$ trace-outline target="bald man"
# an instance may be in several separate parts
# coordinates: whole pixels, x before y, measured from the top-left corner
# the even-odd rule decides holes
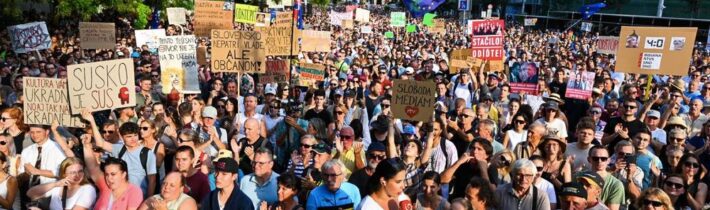
[[[245,121],[244,125],[245,137],[241,139],[237,142],[231,144],[232,148],[231,147],[232,151],[239,151],[239,167],[243,172],[245,174],[249,174],[254,172],[253,170],[252,161],[254,157],[254,153],[257,149],[261,147],[265,147],[273,151],[273,147],[271,143],[261,136],[260,135],[260,121],[255,119],[250,118]]]
[[[183,192],[185,185],[185,180],[179,172],[170,172],[165,178],[162,184],[161,192],[145,200],[138,209],[143,210],[165,209],[172,210],[192,210],[197,209],[197,203],[193,198]]]

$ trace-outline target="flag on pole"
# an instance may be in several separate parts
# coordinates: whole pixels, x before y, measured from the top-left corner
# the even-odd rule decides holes
[[[418,18],[422,17],[425,14],[433,11],[440,5],[446,1],[447,0],[404,0],[404,4],[408,11],[411,13],[413,17]]]

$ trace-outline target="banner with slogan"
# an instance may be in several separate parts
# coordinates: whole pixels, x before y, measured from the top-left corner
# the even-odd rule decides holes
[[[595,72],[586,71],[582,72],[576,71],[569,71],[569,77],[566,90],[565,97],[570,98],[585,100],[592,97],[592,93],[594,82],[595,76]]]
[[[265,74],[259,76],[259,82],[262,84],[266,84],[284,82],[288,81],[288,76],[290,68],[290,64],[288,60],[266,60],[266,69]]]
[[[194,34],[199,37],[209,36],[212,29],[225,30],[232,30],[234,26],[232,21],[233,17],[234,3],[221,1],[199,0],[195,0],[194,25]]]
[[[538,88],[539,71],[537,65],[533,62],[527,62],[521,63],[516,61],[510,68],[510,76],[509,74],[511,91],[513,93],[519,93],[523,92],[529,95],[538,95]]]
[[[404,27],[406,24],[406,13],[404,12],[391,12],[390,15],[390,25],[393,27]]]
[[[107,110],[126,107],[132,107],[136,105],[136,89],[134,65],[133,60],[129,58],[127,59],[122,59],[72,65],[67,66],[69,100],[72,114],[80,114],[82,109],[86,108],[90,111],[96,111]]]
[[[301,51],[308,52],[330,52],[330,40],[331,33],[332,32],[328,31],[303,30],[301,36]]]
[[[330,24],[332,25],[336,25],[341,26],[343,20],[352,20],[353,18],[352,12],[339,12],[331,11],[329,15],[330,15]]]
[[[615,55],[617,51],[619,43],[619,37],[609,36],[600,36],[598,37],[597,38],[597,48],[596,52],[602,54],[608,54]]]
[[[80,36],[81,40],[80,45],[82,49],[115,49],[116,38],[115,33],[116,35],[115,24],[113,23],[91,22],[80,22],[79,25]]]
[[[449,69],[451,74],[454,74],[459,72],[461,68],[469,68],[467,63],[466,66],[464,67],[460,66],[464,64],[462,64],[458,63],[454,64],[454,60],[466,60],[470,55],[471,57],[472,51],[469,49],[456,49],[451,52],[449,57],[450,59],[450,64]]]
[[[372,33],[372,29],[371,26],[361,26],[360,29],[361,29],[361,33]]]
[[[369,22],[370,12],[370,11],[365,9],[357,8],[355,11],[355,21],[361,22],[361,23],[365,22]]]
[[[292,35],[292,31],[298,31],[291,26],[273,26],[269,27],[255,27],[255,31],[260,32],[264,41],[265,47],[265,56],[285,56],[294,55],[298,54],[299,50],[298,45],[298,33]]]
[[[446,24],[445,20],[441,19],[436,19],[435,18],[433,27],[430,28],[430,32],[439,34],[444,35],[446,34]]]
[[[525,18],[524,21],[524,26],[535,26],[538,20],[537,18]]]
[[[28,77],[23,77],[23,94],[24,98],[23,109],[24,123],[29,124],[50,125],[56,120],[60,126],[81,128],[85,126],[79,115],[72,115],[69,104],[69,96],[67,88],[67,80],[63,79]]]
[[[393,81],[392,91],[393,90],[391,102],[392,107],[391,108],[394,117],[397,118],[416,121],[427,122],[431,121],[436,101],[436,83],[430,81],[399,80],[398,79]]]
[[[254,24],[256,23],[256,17],[258,10],[258,6],[249,5],[243,4],[235,4],[234,13],[235,13],[234,17],[234,21],[237,22],[241,23]]]
[[[496,64],[488,69],[495,71],[502,71],[502,62],[504,59],[505,53],[503,49],[504,39],[503,35],[505,27],[504,20],[476,20],[472,22],[472,55],[470,56],[490,61],[490,63],[494,63]]]
[[[263,73],[265,70],[265,45],[262,33],[255,31],[218,30],[213,30],[211,36],[212,46],[211,63],[213,72],[248,73]]]
[[[275,22],[271,25],[279,27],[284,26],[291,27],[293,24],[293,12],[287,12],[289,11],[285,12],[277,12],[276,15]]]
[[[310,87],[317,83],[319,81],[323,81],[325,74],[325,66],[321,64],[299,63],[299,75],[298,84],[299,86]]]
[[[173,7],[171,8],[167,8],[166,11],[167,9],[168,20],[169,24],[180,25],[185,24],[187,23],[186,18],[186,10],[185,8],[177,7]]]
[[[625,40],[624,46],[619,46],[617,51],[616,68],[620,72],[644,74],[686,75],[689,66],[697,31],[696,27],[632,27],[622,26],[621,32],[619,38]]]
[[[140,48],[144,45],[147,45],[149,49],[153,50],[158,48],[159,46],[159,38],[165,37],[166,35],[165,29],[148,29],[144,30],[135,30],[136,45]]]
[[[345,29],[353,29],[354,27],[354,21],[352,20],[343,20],[341,27]]]
[[[187,35],[183,36],[172,36],[164,37],[159,39],[159,46],[158,50],[161,69],[161,74],[162,92],[168,94],[174,89],[181,93],[200,93],[200,90],[198,76],[198,66],[196,52],[196,47],[197,43],[194,35]]]
[[[256,15],[255,26],[260,27],[265,27],[270,26],[271,22],[271,14],[269,13],[265,13],[257,12]]]
[[[41,50],[48,49],[51,44],[51,38],[48,32],[45,22],[30,22],[32,23],[27,23],[8,27],[8,32],[11,40],[12,48],[15,53],[25,53],[37,50]]]

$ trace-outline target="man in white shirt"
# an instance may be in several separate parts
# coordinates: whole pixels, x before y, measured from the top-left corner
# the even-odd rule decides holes
[[[30,125],[29,135],[34,143],[24,149],[21,154],[21,162],[18,169],[19,179],[19,186],[25,189],[20,192],[25,192],[30,187],[55,181],[59,171],[59,167],[61,163],[66,157],[63,151],[57,143],[49,139],[49,127],[45,125]],[[25,193],[21,193],[23,203],[30,200],[25,195]]]

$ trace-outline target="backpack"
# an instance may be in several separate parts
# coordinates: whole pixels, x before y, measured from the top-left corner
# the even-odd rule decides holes
[[[475,94],[473,86],[472,87],[473,82],[469,82],[467,86],[470,93],[470,102],[471,104],[475,104],[475,102],[474,98]],[[455,92],[458,86],[462,84],[461,83],[457,81],[451,92],[450,92],[452,97],[454,97],[456,96]]]
[[[142,166],[147,176],[148,174],[147,167],[148,155],[150,151],[151,150],[145,147],[142,147],[140,153],[140,158]],[[118,155],[118,158],[121,159],[126,152],[127,150],[126,146],[124,145],[121,149]]]

